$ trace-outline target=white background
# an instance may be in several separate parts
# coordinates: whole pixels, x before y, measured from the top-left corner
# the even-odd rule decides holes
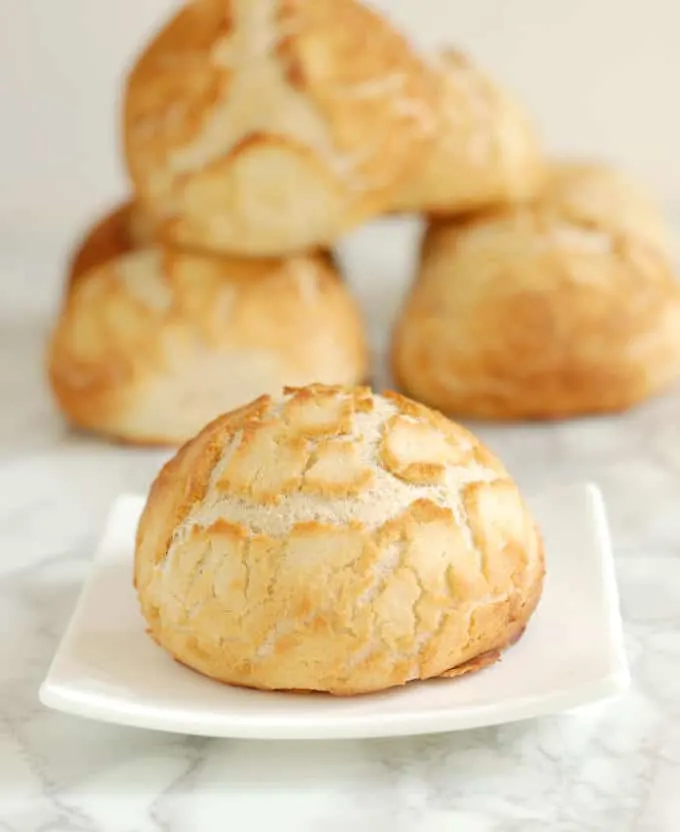
[[[607,157],[642,177],[662,198],[672,202],[680,193],[680,99],[676,88],[680,78],[680,3],[676,0],[374,0],[419,41],[426,44],[448,41],[470,51],[528,103],[550,147],[558,151]],[[171,0],[0,0],[0,244],[35,246],[46,240],[67,240],[92,219],[95,213],[125,191],[126,184],[118,153],[118,97],[122,72],[153,27],[177,4]]]

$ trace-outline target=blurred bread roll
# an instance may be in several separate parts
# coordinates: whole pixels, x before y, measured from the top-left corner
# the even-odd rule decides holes
[[[137,531],[134,582],[151,637],[177,660],[206,675],[234,685],[277,690],[310,690],[349,695],[385,689],[419,679],[462,675],[490,664],[521,635],[541,596],[544,568],[541,537],[516,486],[502,465],[473,435],[431,410],[394,394],[379,397],[366,389],[313,386],[258,400],[211,423],[164,467],[152,487]]]
[[[159,247],[144,247],[119,254],[80,276],[67,295],[52,336],[49,351],[49,379],[59,407],[73,424],[101,434],[139,444],[176,444],[185,441],[215,416],[286,384],[302,385],[315,381],[349,384],[364,380],[367,374],[367,352],[361,315],[327,253],[302,255],[283,260],[248,260],[196,254]]]
[[[664,250],[651,241],[663,227],[660,215],[640,210],[636,188],[629,190],[594,168],[589,175],[561,168],[544,196],[532,205],[474,217],[464,222],[435,222],[429,227],[423,247],[420,273],[404,305],[393,335],[392,370],[400,386],[411,395],[450,414],[499,419],[565,417],[591,413],[624,410],[667,387],[680,376],[680,287]],[[593,176],[597,182],[596,201],[587,199]]]
[[[354,225],[384,210],[420,156],[418,150],[432,129],[423,67],[403,38],[380,16],[354,0],[196,0],[182,7],[152,40],[133,67],[127,85],[124,110],[124,144],[129,171],[144,206],[156,220],[163,237],[181,245],[248,256],[282,255],[329,244]]]
[[[421,155],[419,163],[396,196],[395,210],[447,214],[462,213],[495,204],[524,201],[536,195],[542,183],[543,163],[539,139],[535,128],[522,106],[508,92],[498,85],[480,68],[465,56],[455,51],[447,51],[435,57],[429,69],[429,80],[431,87],[432,116],[437,126],[427,148]]]

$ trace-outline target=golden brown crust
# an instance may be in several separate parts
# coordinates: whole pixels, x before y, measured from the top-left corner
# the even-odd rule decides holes
[[[125,99],[124,147],[130,173],[146,209],[157,218],[164,238],[184,245],[248,256],[281,255],[330,244],[346,230],[387,207],[395,191],[417,161],[417,149],[433,129],[424,100],[428,93],[423,68],[402,37],[375,13],[353,0],[257,0],[247,3],[222,0],[198,0],[182,8],[155,37],[137,61],[129,77]]]
[[[456,215],[487,207],[530,200],[536,196],[543,184],[544,166],[540,142],[535,128],[520,104],[461,52],[449,50],[436,56],[428,70],[428,80],[431,88],[432,116],[437,126],[417,167],[397,195],[394,206],[396,211],[423,211],[431,214]]]
[[[484,214],[461,223],[439,221],[429,226],[422,249],[420,274],[405,303],[392,338],[392,370],[397,383],[410,394],[449,413],[484,418],[507,419],[529,418],[548,419],[623,410],[662,390],[680,376],[680,288],[665,253],[650,241],[661,238],[662,221],[641,208],[635,191],[627,205],[621,181],[610,187],[599,169],[578,169],[570,176],[561,171],[543,197],[529,207]]]
[[[265,397],[249,408],[221,417],[184,447],[163,470],[152,488],[138,529],[134,582],[152,637],[182,663],[216,679],[241,686],[285,690],[323,690],[340,696],[384,689],[416,679],[461,674],[488,665],[522,633],[540,597],[544,570],[542,541],[518,491],[499,462],[471,434],[425,408],[400,397],[382,398],[358,388],[311,386],[274,399]],[[423,484],[419,467],[429,465],[434,448],[451,447],[442,478]],[[381,447],[390,446],[396,477],[382,461]],[[412,429],[412,441],[390,441],[391,432]],[[336,430],[331,429],[329,413],[337,414]],[[322,424],[324,432],[309,431],[309,425]]]
[[[74,425],[134,444],[180,444],[211,418],[263,392],[279,390],[285,384],[302,384],[316,380],[347,383],[362,381],[367,373],[367,350],[361,314],[334,267],[330,253],[302,255],[283,260],[231,258],[194,254],[157,246],[125,251],[128,241],[124,234],[114,235],[111,230],[121,226],[120,219],[109,223],[105,245],[91,246],[102,264],[76,277],[68,291],[51,339],[48,359],[49,379],[59,407]]]
[[[508,649],[512,646],[521,638],[525,631],[526,627],[517,626],[513,631],[506,645],[502,648],[490,651],[480,655],[462,664],[448,670],[441,674],[439,678],[444,679],[454,678],[484,669],[499,661],[504,651]]]
[[[152,244],[154,235],[150,224],[139,207],[132,199],[118,206],[96,223],[87,233],[78,245],[71,258],[67,273],[67,292],[84,275],[118,256],[144,246]]]

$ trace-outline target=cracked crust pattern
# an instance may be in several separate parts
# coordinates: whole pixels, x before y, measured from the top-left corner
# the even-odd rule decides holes
[[[432,92],[428,99],[433,105],[433,118],[437,126],[419,165],[397,195],[395,205],[396,211],[424,211],[432,214],[463,213],[492,205],[524,201],[535,197],[542,185],[544,168],[539,138],[525,111],[509,93],[500,87],[464,55],[451,50],[438,55],[427,71]]]
[[[489,664],[522,633],[541,595],[544,568],[541,538],[517,488],[502,465],[472,434],[423,406],[395,394],[373,395],[368,389],[313,386],[262,398],[211,423],[163,468],[152,487],[137,532],[134,581],[151,636],[180,662],[224,683],[267,689],[327,691],[341,696],[400,686],[412,680],[463,674]]]
[[[103,245],[95,232],[88,257],[96,263],[85,272],[74,271],[49,345],[48,375],[57,403],[72,424],[118,439],[141,444],[179,444],[192,436],[212,418],[266,392],[275,392],[286,384],[304,385],[315,381],[348,384],[364,381],[369,367],[362,315],[340,277],[328,252],[312,253],[281,260],[243,259],[195,254],[155,245],[135,249],[127,233],[121,233],[121,210],[97,227],[110,229]]]
[[[143,203],[158,222],[161,235],[178,244],[247,256],[284,255],[312,247],[328,245],[349,228],[389,207],[393,194],[418,160],[418,151],[433,130],[424,68],[403,39],[384,19],[355,0],[196,0],[184,6],[151,41],[132,69],[125,94],[124,143],[129,172]]]
[[[392,370],[397,383],[409,394],[446,413],[493,419],[554,418],[624,410],[665,389],[680,376],[680,287],[668,259],[663,219],[637,190],[614,172],[594,165],[564,164],[553,167],[545,193],[531,205],[473,216],[461,221],[432,221],[422,244],[420,272],[403,306],[392,339]]]

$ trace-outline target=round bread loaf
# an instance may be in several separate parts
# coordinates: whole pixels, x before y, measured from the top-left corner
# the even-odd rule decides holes
[[[666,387],[680,375],[680,288],[665,252],[657,245],[664,224],[658,214],[640,208],[639,192],[595,168],[559,169],[545,195],[531,206],[473,217],[464,222],[433,222],[423,243],[420,273],[404,305],[393,335],[392,370],[400,386],[413,396],[448,413],[483,418],[554,418],[626,409]]]
[[[104,263],[80,275],[67,293],[49,347],[49,377],[59,407],[73,424],[108,436],[137,443],[172,444],[184,442],[211,419],[264,393],[279,390],[286,384],[304,385],[315,381],[350,384],[365,380],[369,368],[362,316],[328,253],[302,255],[283,260],[246,260],[188,253],[162,247],[146,247],[109,257]]]
[[[544,570],[542,540],[518,490],[503,466],[473,435],[431,410],[394,394],[374,395],[368,389],[313,386],[258,400],[211,423],[164,467],[151,489],[137,532],[134,581],[151,637],[180,662],[222,682],[264,689],[321,691],[349,695],[385,689],[419,679],[463,674],[491,663],[521,635],[540,597]]]
[[[389,206],[394,193],[419,159],[418,150],[433,128],[424,99],[427,93],[423,67],[404,40],[383,18],[354,0],[197,0],[183,7],[145,49],[130,74],[125,97],[124,142],[129,171],[143,203],[157,221],[163,238],[183,245],[247,256],[283,255],[332,243],[346,230]]]
[[[432,102],[432,118],[437,127],[411,176],[396,195],[395,210],[447,214],[462,213],[497,204],[522,201],[535,197],[541,187],[544,170],[539,138],[525,111],[513,97],[493,81],[478,67],[458,52],[448,51],[437,56],[429,69],[430,95],[427,100]]]

